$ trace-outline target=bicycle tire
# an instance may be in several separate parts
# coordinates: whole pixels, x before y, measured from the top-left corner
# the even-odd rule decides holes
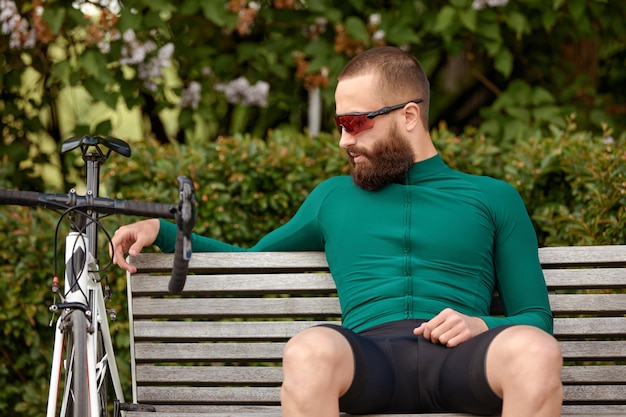
[[[97,350],[96,363],[101,365],[99,378],[97,378],[98,388],[98,400],[100,404],[101,416],[99,417],[107,417],[108,413],[108,406],[107,402],[108,398],[107,394],[108,386],[110,379],[110,375],[107,362],[109,358],[104,359],[105,355],[105,351],[103,338],[101,329],[99,329],[97,335]]]
[[[64,414],[59,414],[63,417],[84,417],[89,416],[88,382],[87,369],[87,353],[86,349],[87,325],[86,317],[82,311],[76,310],[70,313],[66,318],[66,329],[64,335],[64,350],[65,354],[64,363],[64,391],[62,404],[66,404],[66,409]]]

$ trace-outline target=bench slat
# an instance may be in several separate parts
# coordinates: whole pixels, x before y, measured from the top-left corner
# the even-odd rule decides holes
[[[626,385],[564,385],[564,396],[569,403],[583,403],[600,402],[623,401],[626,399]]]
[[[248,403],[261,405],[266,404],[278,404],[280,397],[280,387],[274,387],[161,387],[146,387],[138,386],[138,392],[144,403],[157,405],[165,403],[170,404],[180,403],[185,404],[203,403],[212,402],[218,404],[243,404]],[[626,385],[564,385],[564,395],[569,403],[584,403],[622,401],[626,398]]]
[[[157,405],[165,403],[170,404],[180,403],[185,404],[203,403],[212,402],[218,404],[243,404],[247,403],[258,404],[279,404],[280,388],[276,387],[167,387],[143,387],[139,386],[138,391],[144,403]],[[617,401],[626,398],[626,385],[565,385],[564,390],[564,396],[571,402],[582,402],[586,403],[595,402]]]
[[[592,335],[599,337],[608,337],[613,336],[624,337],[626,334],[626,317],[603,317],[601,318],[558,318],[554,319],[554,335],[561,337],[580,337]]]
[[[289,338],[298,332],[312,326],[328,322],[312,321],[238,322],[168,322],[134,321],[134,335],[137,340],[240,340],[244,339],[261,340],[281,340]],[[599,318],[593,317],[591,318],[555,318],[554,323],[554,332],[557,337],[594,336],[623,336],[626,332],[626,317],[605,317]],[[340,324],[336,320],[334,324]]]
[[[267,343],[262,342],[256,343],[160,343],[142,342],[135,345],[135,356],[137,361],[141,363],[150,362],[257,362],[280,361],[285,344],[281,342]],[[580,361],[613,361],[626,359],[626,341],[563,341],[560,344],[565,361],[575,360]]]
[[[306,297],[302,298],[292,297],[290,298],[237,298],[189,299],[184,298],[162,299],[138,298],[133,300],[133,310],[135,318],[199,318],[203,319],[235,317],[299,317],[342,316],[338,298]],[[578,314],[605,314],[626,313],[626,294],[551,294],[550,303],[553,313],[559,314],[576,312]]]
[[[254,404],[258,405],[269,404],[278,404],[280,396],[280,387],[175,387],[177,386],[159,387],[151,386],[147,387],[137,386],[138,394],[143,403],[156,405],[161,404],[201,404],[205,403],[222,404]]]
[[[565,360],[596,360],[613,361],[626,359],[626,341],[621,340],[617,341],[561,341],[560,346]]]
[[[626,365],[605,365],[601,366],[564,366],[562,372],[562,380],[564,384],[621,384],[626,384]]]
[[[280,407],[276,406],[187,406],[183,405],[169,406],[164,405],[157,407],[157,413],[140,412],[132,413],[132,417],[202,417],[207,415],[223,417],[281,417]],[[562,407],[563,411],[561,417],[579,417],[583,416],[594,417],[622,417],[626,415],[626,406],[616,405],[566,405]],[[377,414],[367,415],[369,417],[475,417],[468,414],[460,413],[455,413],[437,414],[428,413],[419,415]],[[348,414],[341,414],[341,417],[348,417]]]
[[[313,298],[215,298],[210,300],[202,299],[134,299],[133,311],[136,318],[161,318],[166,317],[203,318],[208,319],[218,317],[239,317],[243,318],[258,317],[318,317],[322,316],[329,317],[341,317],[341,311],[338,299],[317,297]]]
[[[194,294],[206,296],[216,294],[225,293],[233,295],[242,294],[265,294],[276,293],[281,294],[320,293],[336,293],[333,278],[329,273],[286,273],[266,274],[253,274],[189,275],[182,294]],[[544,270],[546,284],[550,290],[605,289],[626,288],[626,268],[602,268],[600,269],[586,269]],[[146,295],[169,295],[168,286],[170,277],[165,275],[154,276],[147,273],[138,273],[131,276],[133,295],[137,296]]]
[[[550,290],[585,289],[609,289],[626,288],[626,268],[586,268],[584,269],[544,269],[544,275],[546,284]]]
[[[236,362],[243,361],[258,362],[281,361],[285,343],[280,342],[270,343],[261,342],[257,343],[149,343],[135,343],[135,354],[137,362],[211,362],[215,361]]]
[[[285,344],[281,342],[271,343],[147,343],[135,344],[135,356],[138,363],[154,362],[248,362],[257,362],[280,361]],[[575,360],[598,361],[613,361],[626,359],[626,341],[564,341],[560,343],[565,361]]]
[[[142,340],[202,340],[206,341],[213,340],[271,340],[275,341],[286,340],[298,332],[312,326],[329,322],[327,321],[294,321],[254,322],[168,322],[135,321],[134,332],[135,339]]]
[[[622,313],[626,313],[626,294],[549,294],[551,308],[554,314],[574,313],[579,314],[607,314],[614,315]]]
[[[195,273],[218,273],[226,271],[230,273],[237,271],[252,273],[260,271],[269,271],[273,270],[286,271],[328,271],[328,266],[324,252],[297,252],[222,252],[218,253],[206,252],[194,253],[189,263],[189,271]],[[139,272],[156,272],[171,271],[173,263],[173,254],[146,253],[136,257],[131,257],[131,262],[137,267]]]
[[[180,385],[203,386],[226,385],[277,386],[281,384],[283,376],[281,367],[277,366],[168,366],[138,365],[137,370],[137,382],[141,385]],[[564,384],[582,385],[591,384],[626,384],[626,365],[605,366],[574,366],[564,367],[562,373],[562,380]]]
[[[190,262],[190,271],[196,272],[205,271],[210,271],[214,272],[240,270],[246,271],[267,270],[274,268],[297,271],[320,270],[327,268],[326,258],[323,252],[248,252],[214,253],[206,252],[204,253],[195,253]],[[547,247],[539,249],[539,259],[544,267],[583,266],[623,265],[626,258],[626,245],[608,245],[604,246],[585,246]],[[149,271],[154,272],[171,270],[173,255],[145,253],[138,257],[131,257],[131,262],[141,271]]]
[[[626,259],[626,245],[608,245],[604,246],[576,246],[554,247],[545,247],[539,249],[539,258],[542,266],[546,267],[579,266],[586,266],[590,265],[595,266],[618,265],[623,266]]]
[[[329,273],[288,273],[260,274],[196,275],[188,276],[185,286],[181,294],[190,294],[206,296],[217,295],[223,293],[231,295],[246,294],[312,294],[323,293],[332,294],[336,293],[334,281]],[[148,274],[137,274],[132,277],[133,295],[168,295],[169,276],[152,276]]]
[[[167,384],[176,385],[209,386],[218,385],[245,385],[258,386],[262,385],[277,386],[281,384],[283,376],[281,367],[275,366],[160,366],[142,365],[137,367],[137,384],[163,385]]]

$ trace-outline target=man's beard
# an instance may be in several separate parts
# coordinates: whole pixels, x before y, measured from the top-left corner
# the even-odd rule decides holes
[[[407,172],[414,162],[414,154],[408,142],[398,134],[396,129],[392,128],[387,138],[381,139],[375,144],[371,150],[362,149],[357,146],[351,148],[347,152],[359,153],[366,157],[366,161],[356,164],[354,162],[354,158],[348,155],[352,168],[352,177],[355,184],[364,189],[370,191],[376,191],[391,183],[403,183]]]

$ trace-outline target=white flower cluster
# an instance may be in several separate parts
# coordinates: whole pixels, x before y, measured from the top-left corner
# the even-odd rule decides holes
[[[509,0],[473,0],[473,4],[472,5],[473,9],[480,10],[481,10],[487,7],[503,7],[507,5]]]
[[[27,20],[19,14],[17,7],[14,1],[10,0],[0,0],[0,21],[2,34],[6,35],[10,35],[9,47],[12,49],[25,49],[35,47],[37,39],[35,29],[31,28]],[[43,13],[43,10],[36,10],[37,13]]]
[[[224,93],[228,102],[232,104],[242,104],[248,106],[256,106],[264,108],[268,106],[268,98],[270,87],[269,83],[263,81],[259,81],[252,86],[245,77],[242,76],[227,83],[219,83],[214,86],[215,90]]]
[[[152,91],[157,91],[157,85],[155,81],[162,76],[163,68],[169,67],[174,51],[174,47],[173,43],[167,43],[157,51],[156,55],[149,57],[150,54],[157,49],[157,45],[151,39],[144,42],[138,40],[135,33],[132,29],[128,29],[122,36],[124,43],[121,50],[122,56],[119,61],[121,65],[137,65],[137,76],[143,81],[146,88]]]
[[[382,21],[381,14],[379,13],[374,13],[369,16],[369,24],[373,26],[378,26],[381,22]]]
[[[119,62],[122,65],[137,65],[145,61],[148,54],[156,49],[157,45],[151,40],[144,42],[139,41],[136,37],[136,35],[133,29],[127,29],[122,36],[124,43],[121,49],[122,57]]]
[[[187,87],[182,90],[180,99],[177,105],[182,108],[189,107],[193,109],[197,109],[201,98],[202,86],[198,81],[191,81]]]
[[[616,144],[615,143],[615,139],[611,136],[607,136],[603,138],[603,144],[608,146]]]
[[[386,33],[384,30],[378,29],[378,27],[382,21],[382,17],[379,13],[375,13],[370,15],[368,21],[368,26],[373,32],[371,36],[372,41],[375,44],[383,44],[386,38]]]
[[[102,38],[97,44],[98,49],[104,54],[109,54],[111,46],[111,42],[118,40],[121,36],[117,29],[113,28],[113,29],[108,31],[104,33]]]

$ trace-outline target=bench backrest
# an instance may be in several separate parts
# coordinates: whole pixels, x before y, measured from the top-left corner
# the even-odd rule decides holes
[[[129,278],[129,305],[131,325],[131,347],[134,401],[153,405],[166,404],[180,411],[208,411],[222,406],[246,404],[254,406],[278,405],[282,374],[280,366],[282,351],[286,340],[297,332],[317,323],[327,321],[339,322],[341,313],[332,279],[323,252],[284,252],[280,253],[195,253],[190,264],[190,274],[182,295],[172,296],[167,292],[172,256],[160,254],[143,254],[131,260],[140,270]],[[566,404],[613,404],[626,411],[626,246],[542,248],[540,254],[555,320],[555,335],[561,342],[566,367],[563,372]]]

